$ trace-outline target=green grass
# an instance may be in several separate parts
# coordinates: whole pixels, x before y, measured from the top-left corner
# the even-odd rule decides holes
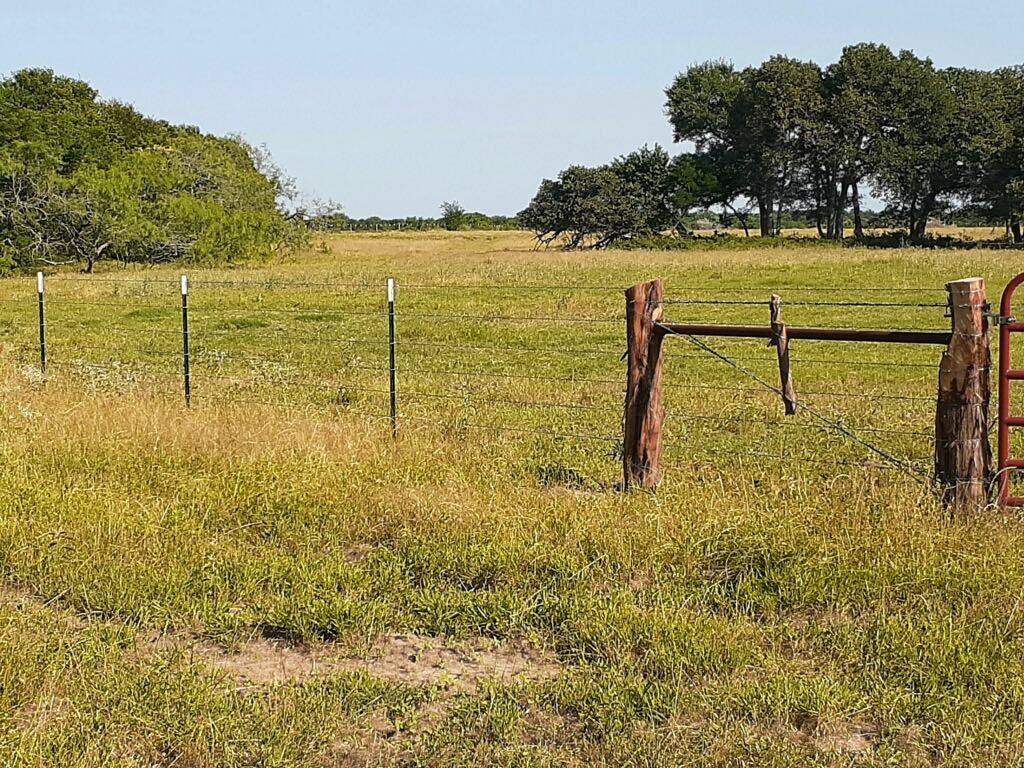
[[[1018,765],[1024,756],[1023,532],[1019,516],[991,513],[950,521],[928,488],[828,432],[805,413],[788,425],[771,393],[734,391],[750,380],[677,339],[668,350],[668,472],[658,494],[616,492],[622,379],[622,287],[649,277],[664,277],[670,297],[763,299],[779,291],[789,323],[938,329],[948,323],[939,307],[815,307],[798,300],[942,303],[944,281],[980,273],[994,295],[1016,267],[1005,252],[780,250],[701,253],[533,253],[522,234],[338,236],[326,252],[235,271],[192,270],[193,408],[185,409],[180,392],[180,304],[174,270],[52,276],[47,290],[52,367],[45,383],[38,376],[34,284],[18,279],[0,285],[0,340],[4,344],[0,496],[0,751],[9,765],[850,765]],[[794,379],[802,399],[898,455],[927,466],[938,350],[794,344]],[[192,647],[245,651],[251,637],[359,657],[396,635],[432,638],[446,646],[530,647],[554,660],[554,673],[537,678],[487,677],[464,687],[440,672],[426,682],[383,673],[379,663],[278,682],[238,680]],[[399,278],[400,437],[388,437],[383,277]],[[767,306],[677,304],[666,308],[672,320],[765,323]],[[714,344],[773,382],[774,351],[758,341]],[[874,401],[826,394],[837,391],[919,398]],[[859,292],[860,287],[921,288],[917,291]]]

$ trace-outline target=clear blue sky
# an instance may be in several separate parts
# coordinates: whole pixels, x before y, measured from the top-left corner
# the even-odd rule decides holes
[[[598,164],[647,142],[672,143],[663,111],[663,90],[680,69],[707,58],[727,58],[744,67],[777,52],[828,64],[846,44],[871,40],[932,57],[939,66],[997,67],[1024,61],[1024,4],[1019,0],[981,0],[972,3],[917,0],[679,2],[634,0],[545,1],[323,2],[288,0],[269,2],[108,0],[7,2],[0,6],[0,73],[39,65],[90,81],[106,97],[131,102],[145,113],[219,133],[240,132],[253,142],[266,144],[307,193],[337,199],[351,215],[436,215],[441,200],[456,199],[469,209],[513,214],[527,203],[541,180],[571,163]]]

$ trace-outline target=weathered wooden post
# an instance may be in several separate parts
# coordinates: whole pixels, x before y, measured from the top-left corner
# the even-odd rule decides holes
[[[792,381],[790,366],[789,341],[785,324],[781,318],[781,296],[773,294],[770,300],[770,321],[772,332],[771,345],[776,347],[780,376],[780,389],[784,403],[786,416],[794,416],[797,412],[797,400],[795,391]]]
[[[656,324],[662,320],[664,291],[660,279],[633,286],[626,290],[627,379],[623,424],[623,481],[625,490],[635,487],[651,490],[657,488],[662,476],[661,460],[664,414],[661,383],[662,375],[662,348],[664,333]]]
[[[935,476],[940,486],[944,505],[953,512],[977,510],[987,506],[992,472],[992,457],[988,434],[991,359],[988,329],[987,303],[984,279],[969,278],[947,283],[952,321],[952,337],[940,363],[935,428]]]

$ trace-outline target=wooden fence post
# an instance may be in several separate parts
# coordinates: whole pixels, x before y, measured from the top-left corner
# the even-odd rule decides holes
[[[656,325],[663,317],[663,284],[659,279],[634,286],[626,290],[627,384],[625,397],[623,427],[623,485],[626,490],[636,487],[652,490],[659,484],[662,476],[661,460],[664,413],[661,382],[662,376],[662,348],[664,334]]]
[[[935,428],[935,476],[940,486],[944,505],[953,512],[977,510],[987,506],[992,475],[992,457],[988,434],[990,391],[990,371],[991,357],[988,332],[987,302],[984,280],[980,278],[969,278],[947,283],[952,321],[952,337],[940,363]]]
[[[780,374],[780,389],[784,403],[786,416],[794,416],[797,412],[797,402],[795,390],[792,381],[790,366],[789,341],[785,324],[781,319],[781,296],[773,294],[770,300],[770,321],[773,337],[770,343],[776,347]]]

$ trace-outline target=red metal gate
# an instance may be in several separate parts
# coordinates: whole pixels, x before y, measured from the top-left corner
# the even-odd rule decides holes
[[[998,424],[998,476],[999,499],[1003,506],[1024,506],[1024,496],[1011,495],[1011,474],[1017,470],[1024,470],[1024,458],[1010,458],[1010,429],[1024,427],[1024,416],[1011,414],[1011,383],[1024,381],[1024,369],[1012,367],[1011,341],[1014,333],[1024,332],[1024,322],[1018,322],[1012,313],[1012,303],[1014,292],[1024,281],[1024,272],[1014,278],[1006,287],[1002,295],[998,321],[1000,333],[999,339]]]

